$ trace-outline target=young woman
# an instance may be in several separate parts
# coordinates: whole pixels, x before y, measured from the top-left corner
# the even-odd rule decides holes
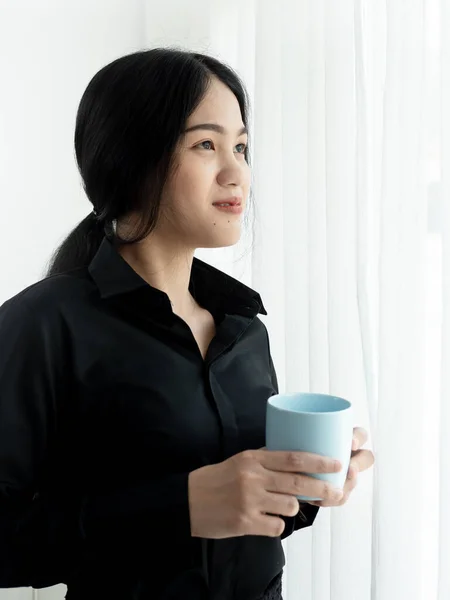
[[[4,303],[0,310],[0,583],[4,587],[29,586],[39,588],[65,582],[68,600],[280,599],[284,558],[281,539],[313,523],[319,505],[299,505],[296,494],[322,497],[326,506],[343,503],[357,480],[350,471],[344,494],[301,472],[316,473],[340,470],[333,460],[303,453],[269,452],[264,449],[266,400],[278,390],[267,333],[257,314],[266,314],[259,294],[193,256],[196,248],[228,247],[238,241],[250,191],[247,102],[244,88],[234,71],[211,57],[172,49],[151,49],[119,58],[99,71],[86,88],[78,110],[75,135],[76,156],[86,195],[94,208],[56,251],[47,277]],[[371,454],[357,449],[365,442],[365,432],[358,430],[352,470],[368,468]]]

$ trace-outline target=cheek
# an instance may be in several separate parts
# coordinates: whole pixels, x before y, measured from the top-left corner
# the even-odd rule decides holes
[[[177,175],[172,184],[172,188],[175,198],[181,201],[191,201],[201,195],[205,197],[211,187],[214,175],[208,172],[207,166],[201,161],[186,161],[179,170]]]
[[[180,172],[174,180],[168,185],[164,194],[162,203],[171,213],[184,213],[189,210],[192,211],[195,206],[199,206],[204,198],[205,193],[201,188],[198,181],[192,173]]]
[[[171,212],[181,214],[185,217],[207,211],[211,200],[212,190],[217,186],[216,179],[217,174],[213,165],[201,160],[187,160],[186,158],[178,168],[175,174],[168,183],[165,195],[165,204]],[[246,163],[242,166],[241,187],[244,197],[248,199],[251,183],[251,167]]]

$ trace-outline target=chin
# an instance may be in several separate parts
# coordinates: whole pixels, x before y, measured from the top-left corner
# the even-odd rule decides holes
[[[215,236],[206,240],[202,240],[197,246],[199,248],[209,248],[209,249],[230,247],[235,245],[239,242],[240,238],[240,232],[233,235],[231,235],[229,231],[227,235]]]

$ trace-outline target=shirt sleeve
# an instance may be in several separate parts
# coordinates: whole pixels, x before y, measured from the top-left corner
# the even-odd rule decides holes
[[[284,539],[288,537],[296,531],[302,529],[312,526],[319,510],[318,506],[311,505],[307,503],[303,503],[299,501],[300,509],[295,517],[280,516],[285,522],[285,528],[280,539]],[[269,348],[270,372],[273,386],[277,394],[279,390],[276,372]]]
[[[68,519],[69,506],[55,493],[44,492],[42,483],[56,434],[56,400],[62,385],[58,365],[57,348],[46,327],[39,323],[39,318],[31,313],[21,295],[6,302],[0,309],[0,557],[0,587],[20,587],[25,586],[42,587],[60,582],[64,546],[78,539],[76,518]]]
[[[102,496],[86,496],[83,491],[63,484],[52,468],[59,448],[57,444],[61,407],[67,399],[68,369],[61,339],[63,328],[49,322],[33,306],[33,312],[21,295],[0,306],[0,587],[46,587],[60,583],[66,583],[86,549],[106,550],[130,553],[138,543],[123,545],[125,541],[150,538],[151,534],[170,536],[190,536],[188,489],[188,473],[175,474],[164,480],[145,482],[133,488],[116,489]]]

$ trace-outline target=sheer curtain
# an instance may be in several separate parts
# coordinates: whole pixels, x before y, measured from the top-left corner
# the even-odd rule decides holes
[[[360,483],[345,508],[322,510],[314,527],[285,541],[287,564],[284,583],[286,600],[388,600],[402,598],[426,600],[450,598],[448,574],[450,521],[448,473],[449,383],[439,365],[449,351],[449,210],[443,201],[449,191],[448,173],[450,120],[449,71],[450,0],[390,0],[386,4],[360,0],[301,0],[276,3],[263,0],[256,2],[198,2],[184,18],[185,29],[175,24],[184,2],[156,10],[147,2],[147,43],[182,44],[212,53],[230,62],[242,75],[249,88],[254,109],[252,122],[256,229],[253,245],[199,254],[260,290],[269,312],[266,322],[282,389],[322,391],[342,395],[354,402],[357,423],[368,429],[377,467],[360,476]]]
[[[207,52],[227,61],[241,74],[249,90],[253,107],[251,127],[256,215],[254,236],[249,228],[238,246],[226,250],[198,251],[198,255],[259,290],[265,302],[273,356],[282,390],[328,392],[346,397],[355,404],[356,423],[368,429],[377,464],[372,471],[361,475],[358,487],[345,507],[321,510],[314,526],[285,540],[284,600],[448,600],[450,596],[450,375],[440,366],[450,361],[450,207],[450,145],[450,0],[393,0],[383,3],[366,0],[245,0],[172,0],[163,4],[144,0],[133,3],[134,17],[129,17],[127,2],[100,2],[94,16],[90,2],[78,2],[79,21],[71,21],[73,56],[83,47],[72,95],[79,94],[96,68],[136,46],[174,45]],[[61,233],[87,211],[80,194],[75,196]],[[64,596],[64,585],[33,594],[41,600],[55,600]],[[30,590],[1,591],[0,600],[32,598]],[[114,22],[116,29],[105,50],[95,33],[98,28],[107,36]],[[43,264],[57,240],[51,238],[35,259]],[[57,192],[50,190],[49,209],[63,210]],[[62,166],[75,186],[67,160],[55,155],[53,165]],[[70,27],[61,15],[46,29]],[[54,19],[56,3],[42,2]],[[69,131],[72,113],[60,117]],[[120,31],[125,13],[127,38]]]

